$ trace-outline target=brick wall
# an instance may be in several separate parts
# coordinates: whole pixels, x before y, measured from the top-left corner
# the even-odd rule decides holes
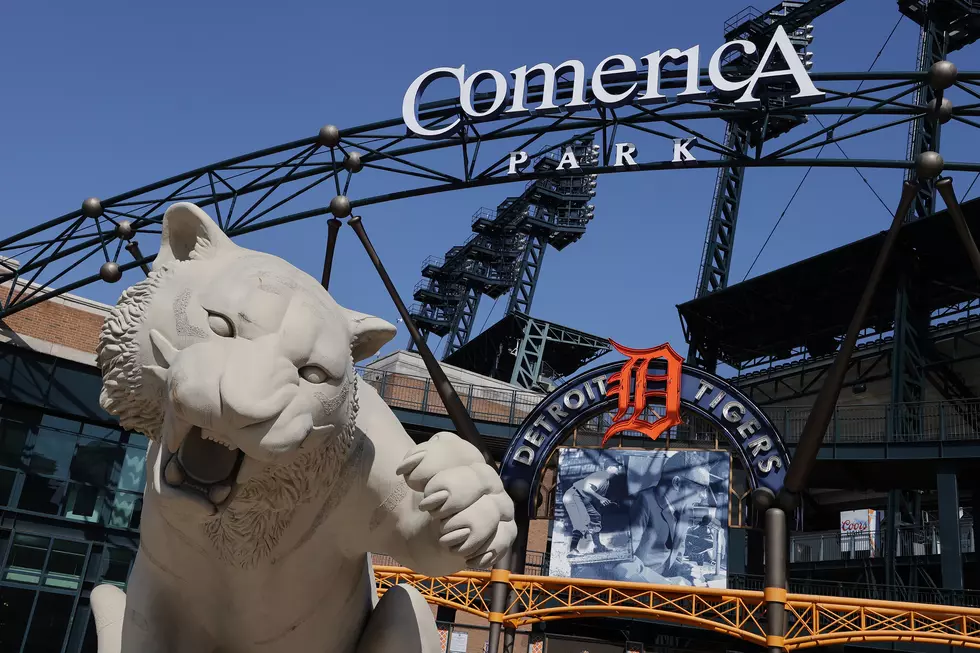
[[[71,299],[55,298],[41,303],[16,313],[3,321],[4,325],[14,333],[91,354],[95,353],[99,334],[105,315],[95,309],[88,310],[72,305]],[[9,287],[0,287],[0,301],[5,300],[9,291]]]

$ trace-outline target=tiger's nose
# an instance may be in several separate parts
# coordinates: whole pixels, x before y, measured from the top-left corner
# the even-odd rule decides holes
[[[288,406],[295,396],[299,388],[299,379],[298,372],[291,362],[281,357],[268,358],[263,361],[251,360],[241,360],[245,357],[236,357],[236,361],[229,365],[221,381],[222,418],[236,429],[275,418]]]

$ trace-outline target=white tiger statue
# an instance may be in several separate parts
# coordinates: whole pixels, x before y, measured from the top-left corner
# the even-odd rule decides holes
[[[401,584],[378,600],[368,551],[388,555],[420,573],[436,576],[493,564],[507,551],[517,534],[513,505],[496,473],[473,446],[450,433],[440,433],[416,446],[383,400],[354,370],[354,364],[375,354],[396,332],[390,323],[340,307],[316,280],[279,258],[239,247],[196,205],[181,202],[168,208],[163,220],[161,248],[148,277],[126,290],[104,323],[96,356],[105,380],[100,403],[126,427],[150,438],[140,544],[126,594],[110,584],[97,587],[90,596],[102,653],[436,653],[442,649],[431,609],[416,590]]]

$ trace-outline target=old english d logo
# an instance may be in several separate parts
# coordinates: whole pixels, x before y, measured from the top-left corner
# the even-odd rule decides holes
[[[607,383],[607,397],[618,396],[618,410],[604,436],[602,446],[611,437],[623,431],[634,431],[642,433],[655,440],[666,430],[681,423],[680,413],[682,357],[666,343],[651,349],[630,349],[610,340],[615,350],[628,357],[620,371],[611,375]],[[663,397],[665,401],[665,414],[652,422],[642,420],[641,416],[647,407],[647,400],[651,397]],[[647,375],[651,360],[663,359],[666,363],[666,375]],[[664,390],[648,390],[648,381],[665,381]]]

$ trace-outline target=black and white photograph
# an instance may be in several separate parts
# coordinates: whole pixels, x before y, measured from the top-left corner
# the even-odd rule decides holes
[[[724,588],[727,580],[727,543],[730,455],[722,451],[644,451],[561,448],[559,452],[559,468],[549,570],[551,576]]]

